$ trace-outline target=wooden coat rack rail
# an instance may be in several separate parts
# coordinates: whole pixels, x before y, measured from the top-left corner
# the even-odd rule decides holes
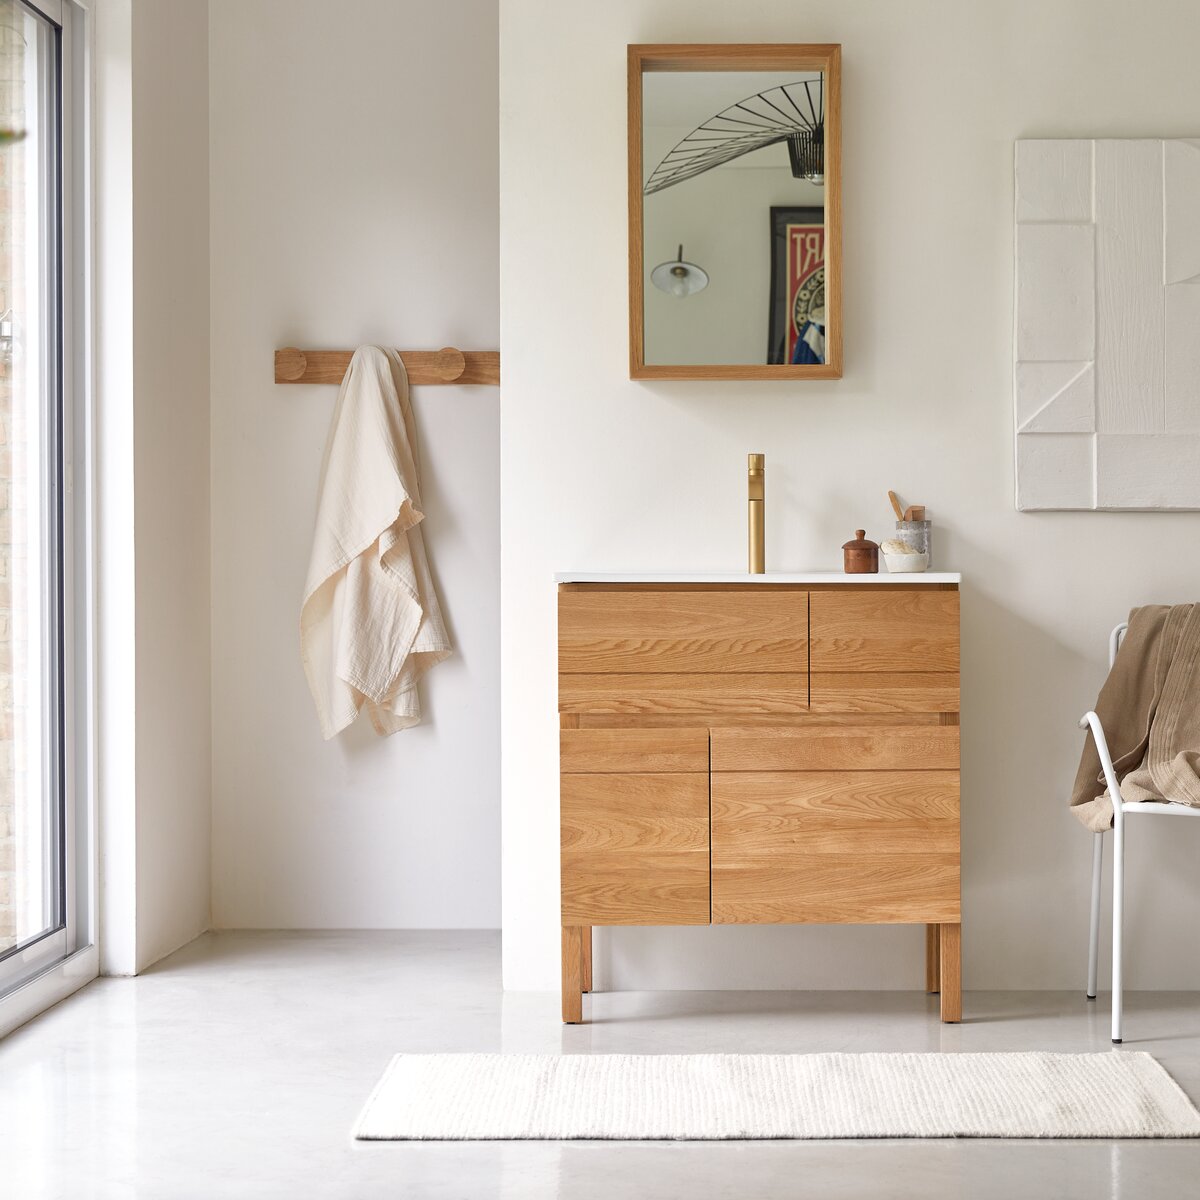
[[[465,385],[500,385],[500,351],[461,351],[450,346],[437,351],[398,351],[407,371],[409,382],[414,385],[460,384]],[[349,365],[353,350],[305,350],[289,347],[275,351],[275,383],[340,384]]]

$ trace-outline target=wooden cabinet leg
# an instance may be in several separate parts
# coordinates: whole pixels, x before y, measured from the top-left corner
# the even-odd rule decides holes
[[[940,1000],[941,1020],[945,1023],[959,1023],[962,1017],[961,982],[961,924],[940,924],[939,952],[941,996]]]
[[[581,977],[582,981],[582,992],[589,993],[593,990],[592,980],[593,934],[592,927],[581,927],[582,963]]]
[[[562,1003],[563,1023],[572,1024],[582,1023],[583,955],[584,927],[571,926],[562,928]]]
[[[936,924],[926,924],[925,929],[926,934],[925,943],[926,991],[930,994],[937,994],[940,990],[940,927]]]

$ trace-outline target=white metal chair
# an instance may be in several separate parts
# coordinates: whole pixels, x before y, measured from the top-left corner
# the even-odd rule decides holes
[[[1119,1045],[1122,1040],[1122,967],[1123,863],[1126,817],[1134,815],[1171,815],[1200,817],[1200,809],[1172,802],[1123,802],[1101,722],[1094,711],[1088,711],[1079,722],[1081,728],[1090,727],[1098,752],[1104,776],[1114,809],[1113,832],[1112,1007],[1112,1042]],[[1101,886],[1104,844],[1104,832],[1094,834],[1087,998],[1094,1001],[1097,993],[1097,967],[1099,946]],[[1109,664],[1111,668],[1128,625],[1123,623],[1114,627],[1109,640]]]

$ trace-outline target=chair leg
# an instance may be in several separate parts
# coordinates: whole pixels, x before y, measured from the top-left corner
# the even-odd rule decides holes
[[[1119,1045],[1122,1040],[1123,978],[1122,942],[1123,910],[1123,865],[1124,837],[1123,822],[1119,821],[1114,825],[1113,900],[1112,999],[1112,1042]]]
[[[1100,914],[1104,835],[1099,832],[1094,835],[1090,917],[1088,970],[1086,995],[1089,1000],[1096,1000],[1100,930]]]

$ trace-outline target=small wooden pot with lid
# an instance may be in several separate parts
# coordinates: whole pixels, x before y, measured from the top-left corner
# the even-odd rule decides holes
[[[879,545],[865,537],[865,530],[860,529],[855,532],[855,538],[843,545],[844,559],[844,573],[849,574],[873,574],[879,571]]]

